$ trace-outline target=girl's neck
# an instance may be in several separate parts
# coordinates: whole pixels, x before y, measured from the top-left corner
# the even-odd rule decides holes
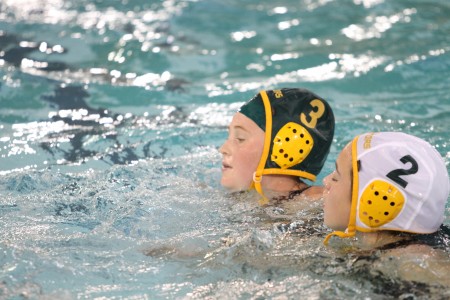
[[[308,188],[310,186],[299,180],[296,177],[283,175],[267,175],[263,177],[262,187],[263,185],[263,191],[266,197],[271,198],[288,197],[292,192],[298,191],[302,191]]]
[[[369,233],[361,232],[357,232],[356,235],[359,247],[364,249],[368,249],[379,248],[392,243],[398,242],[404,238],[394,232],[384,231],[378,231],[376,232],[367,232]]]

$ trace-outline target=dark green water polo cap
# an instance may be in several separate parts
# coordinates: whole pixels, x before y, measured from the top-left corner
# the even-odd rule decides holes
[[[265,142],[263,153],[253,179],[256,190],[262,194],[260,183],[263,175],[273,174],[290,175],[315,181],[323,166],[329,153],[334,134],[335,121],[333,112],[328,103],[322,98],[308,90],[295,88],[281,88],[283,89],[262,91],[240,108],[240,112],[255,122],[265,133]]]

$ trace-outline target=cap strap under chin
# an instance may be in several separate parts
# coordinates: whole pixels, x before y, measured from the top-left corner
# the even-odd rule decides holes
[[[355,236],[355,231],[351,232],[335,231],[327,235],[323,242],[326,245],[328,245],[328,242],[332,236],[337,236],[341,238],[347,238]]]
[[[271,107],[269,99],[266,91],[261,91],[260,94],[262,98],[264,106],[265,111],[266,123],[265,133],[264,146],[260,161],[257,168],[255,173],[253,175],[253,180],[256,191],[263,197],[259,202],[262,205],[266,204],[270,201],[264,196],[262,189],[261,183],[264,169],[267,159],[270,148],[272,128],[272,118]]]
[[[347,238],[355,236],[356,232],[356,213],[359,194],[359,183],[358,181],[359,177],[358,173],[357,156],[357,148],[358,136],[352,140],[352,173],[353,175],[352,180],[352,192],[351,207],[349,221],[347,228],[345,232],[341,231],[335,231],[327,235],[323,242],[327,246],[329,239],[333,236],[338,236],[342,238]]]

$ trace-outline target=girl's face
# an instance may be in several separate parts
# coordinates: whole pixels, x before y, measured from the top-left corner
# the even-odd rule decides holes
[[[336,161],[336,170],[324,178],[323,182],[325,187],[323,196],[324,200],[324,224],[333,230],[344,231],[348,226],[351,208],[352,192],[352,174],[351,151],[351,142],[340,153]]]
[[[235,114],[229,128],[229,134],[228,138],[218,151],[223,155],[222,166],[222,172],[221,185],[232,191],[241,191],[249,188],[253,180],[253,175],[256,170],[261,157],[264,145],[264,131],[250,119],[239,112]]]

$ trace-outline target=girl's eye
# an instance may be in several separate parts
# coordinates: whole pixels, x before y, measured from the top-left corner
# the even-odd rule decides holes
[[[243,138],[237,138],[235,139],[239,142],[242,142],[246,140]]]
[[[332,174],[331,179],[333,182],[337,182],[338,180],[338,178],[336,176],[336,172],[335,170]]]

